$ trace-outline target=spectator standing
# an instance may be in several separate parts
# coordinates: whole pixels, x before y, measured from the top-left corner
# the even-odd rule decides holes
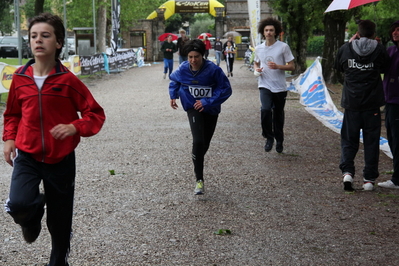
[[[186,31],[183,29],[179,30],[180,36],[177,41],[177,46],[179,57],[179,64],[183,63],[182,62],[187,60],[187,56],[182,49],[184,46],[189,40],[189,39],[186,35]]]
[[[220,40],[220,37],[217,37],[215,42],[214,45],[215,57],[217,66],[220,66],[220,63],[223,51],[223,44]]]
[[[205,49],[206,49],[205,52],[204,58],[207,59],[208,59],[210,49],[212,49],[212,46],[210,41],[208,37],[208,36],[205,35],[204,39]]]
[[[359,22],[358,27],[358,32],[351,38],[349,42],[339,48],[335,62],[335,68],[339,71],[344,73],[344,80],[341,103],[341,106],[345,109],[341,131],[341,158],[339,166],[342,172],[343,178],[344,190],[350,191],[354,190],[352,183],[355,175],[355,169],[354,160],[359,148],[359,139],[361,131],[363,136],[364,150],[363,189],[367,191],[373,190],[375,181],[379,175],[378,167],[379,161],[379,145],[381,129],[381,118],[380,107],[384,105],[384,95],[381,74],[389,63],[389,58],[385,48],[374,39],[376,26],[375,23],[369,20],[364,20]]]
[[[264,148],[266,152],[270,152],[276,139],[276,151],[279,153],[283,152],[284,130],[285,115],[284,110],[287,93],[287,88],[286,84],[285,71],[292,71],[295,69],[294,62],[294,57],[289,47],[286,43],[279,41],[278,37],[282,31],[281,22],[273,18],[269,18],[262,20],[259,24],[258,31],[266,41],[255,47],[254,68],[254,74],[258,76],[258,87],[260,92],[261,110],[261,117],[262,135],[267,140]]]
[[[170,75],[173,71],[173,54],[177,51],[177,47],[172,41],[173,38],[172,35],[168,35],[167,40],[162,44],[161,49],[164,55],[164,72],[163,78],[165,79],[168,72],[169,70],[169,78],[170,76]]]
[[[386,103],[385,108],[385,124],[387,132],[387,137],[393,158],[393,168],[394,170],[391,179],[387,181],[378,183],[378,186],[388,188],[399,189],[399,21],[395,21],[390,28],[389,33],[391,40],[395,45],[388,47],[387,51],[390,58],[390,67],[386,72],[384,76],[383,84],[385,95],[385,99]]]
[[[233,77],[233,68],[236,51],[232,45],[232,43],[231,41],[227,41],[227,45],[224,52],[225,58],[226,59],[227,75],[229,77]]]

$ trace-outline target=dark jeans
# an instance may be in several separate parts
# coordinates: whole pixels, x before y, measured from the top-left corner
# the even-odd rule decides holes
[[[74,151],[57,164],[47,164],[36,161],[27,153],[18,150],[18,155],[14,161],[14,167],[11,179],[10,191],[9,198],[5,206],[7,211],[14,219],[14,221],[22,226],[27,227],[39,219],[43,216],[36,213],[43,212],[43,202],[39,192],[39,185],[43,180],[47,209],[47,226],[51,236],[52,244],[52,248],[49,266],[68,266],[67,260],[70,248],[70,240],[72,232],[72,225],[73,203],[75,183],[75,156]]]
[[[179,64],[180,64],[185,61],[187,61],[188,57],[186,56],[179,55]]]
[[[355,171],[354,160],[359,148],[360,132],[362,129],[364,149],[364,160],[365,164],[363,174],[364,179],[374,181],[379,175],[378,169],[379,157],[379,144],[381,129],[381,117],[380,108],[367,111],[355,111],[345,110],[341,132],[341,157],[340,168],[343,173],[350,172],[354,177]]]
[[[232,58],[229,57],[227,58],[226,59],[227,72],[229,73],[232,73],[233,71],[234,61],[234,57]]]
[[[285,116],[284,109],[286,100],[287,92],[272,93],[269,89],[263,88],[259,88],[260,92],[261,110],[261,116],[262,136],[268,139],[276,139],[277,142],[282,143],[284,140],[284,134],[283,127],[284,129]]]
[[[212,115],[202,112],[200,112],[194,109],[187,110],[187,112],[193,139],[192,154],[192,158],[194,166],[194,170],[196,178],[196,180],[203,180],[204,157],[208,149],[215,130],[218,118],[218,115]]]
[[[395,185],[399,185],[399,104],[389,104],[387,103],[385,107],[385,124],[387,132],[387,137],[393,158],[393,166],[394,172],[391,179]]]

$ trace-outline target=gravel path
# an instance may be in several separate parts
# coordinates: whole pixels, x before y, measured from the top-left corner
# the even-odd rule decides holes
[[[264,142],[260,130],[259,97],[255,79],[252,73],[240,67],[243,63],[239,61],[235,64],[234,78],[230,78],[233,88],[233,95],[223,106],[211,147],[206,157],[205,180],[206,195],[193,196],[194,180],[191,159],[191,135],[186,115],[182,108],[176,111],[169,107],[168,80],[162,79],[162,64],[154,64],[150,67],[136,68],[86,81],[93,94],[106,111],[107,121],[102,131],[94,137],[83,139],[77,150],[77,177],[72,247],[70,266],[181,265],[367,265],[398,265],[399,257],[395,247],[399,245],[399,192],[377,188],[374,192],[361,192],[361,175],[363,151],[359,152],[356,163],[359,174],[355,179],[356,193],[344,193],[338,166],[340,154],[339,135],[329,130],[305,111],[298,101],[298,96],[290,93],[286,108],[286,137],[284,154],[277,154],[274,149],[267,154],[263,149]],[[42,266],[47,263],[50,250],[48,230],[44,229],[36,242],[30,245],[24,243],[19,226],[3,211],[0,215],[0,265],[11,266],[34,265]],[[0,159],[0,202],[7,199],[11,168]],[[391,160],[381,152],[380,180],[389,180],[389,175],[383,172],[392,170]],[[232,233],[220,235],[213,233],[220,230]]]

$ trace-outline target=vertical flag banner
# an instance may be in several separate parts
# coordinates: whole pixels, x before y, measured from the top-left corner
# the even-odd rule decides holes
[[[248,8],[250,25],[251,35],[251,42],[254,47],[259,44],[261,43],[261,36],[259,35],[257,30],[260,19],[261,14],[260,7],[260,0],[248,0]]]
[[[112,6],[112,22],[111,41],[111,45],[113,53],[116,53],[118,46],[118,41],[120,29],[120,0],[111,0]]]

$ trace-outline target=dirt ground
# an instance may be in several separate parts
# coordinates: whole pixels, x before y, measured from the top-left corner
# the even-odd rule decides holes
[[[206,157],[205,176],[205,196],[193,196],[194,178],[191,160],[191,135],[186,115],[182,108],[176,111],[169,108],[168,81],[162,78],[162,63],[85,80],[88,86],[107,113],[107,122],[99,135],[83,139],[77,150],[77,176],[70,266],[181,265],[333,265],[337,266],[358,265],[398,265],[399,257],[396,248],[399,244],[399,192],[380,188],[372,192],[361,191],[363,160],[363,150],[359,151],[356,161],[355,193],[344,192],[339,168],[340,148],[340,137],[305,111],[296,94],[290,92],[286,107],[285,145],[283,154],[278,154],[274,149],[266,154],[260,128],[260,106],[256,80],[251,72],[242,67],[243,61],[237,61],[231,82],[234,94],[222,107],[216,131]],[[42,266],[47,263],[50,251],[50,238],[43,220],[43,230],[36,242],[30,245],[23,241],[20,228],[14,224],[8,214],[3,211],[0,215],[0,266]],[[8,195],[11,167],[0,160],[0,201],[4,203]],[[381,152],[379,181],[386,181],[392,168],[391,159]],[[327,85],[335,94],[331,95],[336,101],[340,96],[340,86]]]

